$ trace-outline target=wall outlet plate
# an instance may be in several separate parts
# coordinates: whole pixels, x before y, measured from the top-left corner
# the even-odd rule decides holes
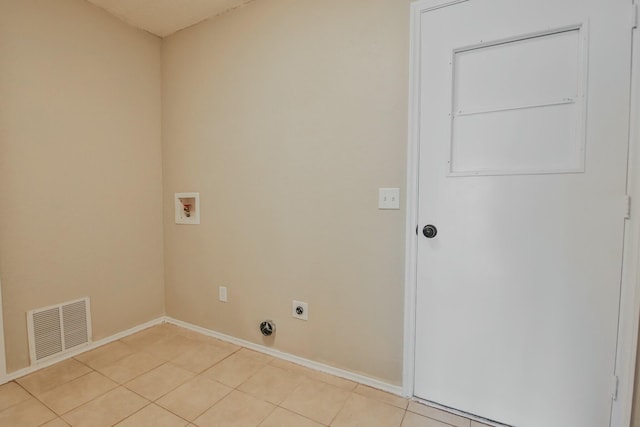
[[[294,300],[292,303],[292,317],[302,320],[308,320],[308,304],[305,302],[298,301]]]
[[[223,302],[227,302],[227,287],[223,286],[220,286],[219,289],[219,301]]]

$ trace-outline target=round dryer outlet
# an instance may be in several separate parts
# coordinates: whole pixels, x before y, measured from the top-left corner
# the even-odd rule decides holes
[[[292,317],[302,320],[308,320],[308,304],[305,302],[298,301],[294,300],[292,304]]]
[[[274,334],[276,329],[275,323],[273,321],[269,320],[264,320],[260,325],[260,332],[265,336],[270,336]]]

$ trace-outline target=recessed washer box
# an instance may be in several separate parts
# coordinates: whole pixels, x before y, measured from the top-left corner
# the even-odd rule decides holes
[[[195,192],[191,192],[189,193],[175,193],[175,223],[180,224],[195,225],[200,224],[200,210],[199,193]]]

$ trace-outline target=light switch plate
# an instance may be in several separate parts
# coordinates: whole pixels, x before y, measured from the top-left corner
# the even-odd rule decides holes
[[[400,188],[379,188],[379,198],[378,209],[400,209]]]

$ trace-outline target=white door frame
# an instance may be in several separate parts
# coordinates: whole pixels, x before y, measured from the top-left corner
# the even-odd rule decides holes
[[[636,120],[630,120],[630,126],[627,194],[631,196],[631,214],[625,225],[623,271],[622,278],[616,366],[616,374],[619,380],[617,387],[617,397],[612,406],[612,415],[610,427],[629,427],[631,420],[637,344],[639,328],[640,306],[640,123]],[[465,2],[470,0],[419,0],[411,4],[410,40],[409,116],[407,162],[407,182],[405,270],[405,299],[403,374],[403,395],[412,398],[414,391],[416,312],[417,260],[418,237],[416,230],[418,224],[419,134],[420,111],[419,96],[421,52],[420,39],[420,14],[439,8]],[[631,117],[640,117],[640,31],[634,31],[633,37],[631,99]],[[634,12],[634,0],[628,0],[630,7],[630,23]],[[637,5],[640,0],[635,0]]]
[[[1,279],[0,282],[0,384],[4,384],[6,377],[6,360],[5,345],[4,334],[3,311],[2,294],[2,290]]]

